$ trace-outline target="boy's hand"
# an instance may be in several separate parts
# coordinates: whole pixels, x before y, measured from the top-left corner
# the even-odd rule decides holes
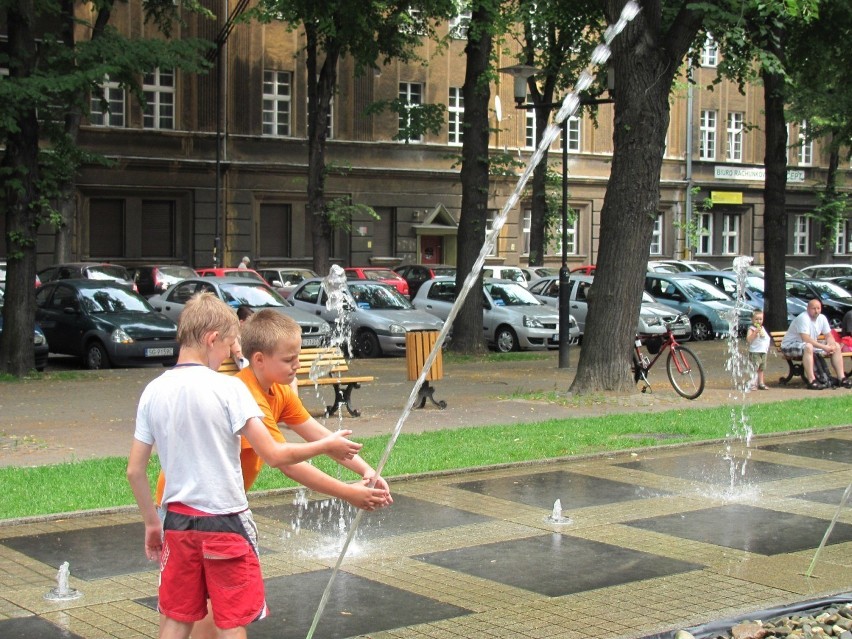
[[[387,506],[392,502],[389,492],[384,489],[376,487],[370,488],[366,479],[361,482],[349,485],[351,488],[351,494],[345,499],[348,503],[362,510],[371,511]]]
[[[334,459],[342,461],[354,458],[358,451],[362,448],[363,444],[347,440],[348,436],[352,434],[352,430],[341,430],[330,434],[323,439],[326,449],[326,454]]]
[[[157,524],[156,526],[146,526],[145,539],[145,550],[146,558],[150,561],[154,561],[159,562],[161,557],[162,549],[162,537],[163,533],[161,525]]]
[[[386,493],[386,501],[384,505],[388,506],[392,504],[393,500],[390,493],[389,485],[383,477],[374,475],[375,473],[371,472],[364,475],[363,480],[368,486],[375,476],[374,488],[383,489]]]

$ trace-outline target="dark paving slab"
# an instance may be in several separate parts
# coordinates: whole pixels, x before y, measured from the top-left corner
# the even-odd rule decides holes
[[[556,499],[560,499],[563,510],[602,505],[632,500],[662,496],[670,493],[645,487],[563,471],[556,471],[526,475],[471,481],[453,484],[454,487],[493,497],[521,503],[550,510]]]
[[[706,453],[693,453],[690,454],[634,461],[616,465],[621,467],[694,481],[716,484],[731,484],[731,462],[720,454]],[[746,460],[745,484],[773,481],[822,473],[818,470],[801,468],[751,459],[736,459],[738,471]]]
[[[25,617],[4,620],[0,620],[0,637],[7,639],[81,639],[79,635],[72,633],[49,622],[39,617]]]
[[[155,565],[147,561],[142,550],[144,539],[144,526],[141,522],[92,528],[3,539],[2,544],[40,562],[58,568],[64,561],[68,561],[71,575],[75,578],[89,580],[152,570]]]
[[[315,631],[315,636],[325,639],[338,639],[371,634],[403,627],[466,615],[472,611],[340,571],[335,579],[324,611]],[[332,571],[324,570],[265,580],[267,602],[270,609],[270,617],[248,626],[248,638],[253,639],[304,639],[307,635]],[[156,597],[136,600],[156,610]]]
[[[698,570],[704,566],[553,532],[551,534],[420,555],[413,558],[435,565],[551,597],[555,597],[652,578]]]
[[[395,495],[393,507],[363,514],[355,537],[363,540],[417,532],[425,532],[490,521],[489,517],[409,497]],[[285,523],[295,528],[333,535],[341,534],[340,518],[342,514],[347,531],[356,512],[352,507],[338,500],[327,499],[311,502],[304,506],[289,504],[253,509],[253,514]]]
[[[818,547],[830,522],[822,519],[738,504],[651,518],[624,523],[630,526],[673,536],[764,555],[774,555],[799,551]],[[837,522],[828,543],[833,544],[852,541],[852,525]]]
[[[828,489],[820,491],[814,491],[791,496],[792,497],[810,501],[832,505],[839,506],[846,488],[844,487],[833,489]]]
[[[852,464],[852,440],[836,438],[825,438],[814,440],[806,440],[780,444],[771,444],[758,447],[764,450],[837,462]]]

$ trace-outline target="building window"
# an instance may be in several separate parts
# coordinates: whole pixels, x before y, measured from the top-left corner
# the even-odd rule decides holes
[[[714,110],[702,110],[700,118],[700,141],[699,158],[705,160],[715,160],[716,156],[716,130],[717,112]]]
[[[536,146],[536,115],[534,109],[525,110],[525,141],[524,146],[528,149],[534,149]],[[527,104],[532,103],[531,102],[528,96]]]
[[[810,166],[813,162],[813,141],[808,139],[808,127],[806,121],[801,121],[799,129],[799,141],[798,164],[801,166]]]
[[[727,154],[726,159],[730,162],[742,162],[743,156],[744,114],[741,112],[728,112],[727,131]]]
[[[104,82],[99,86],[100,90],[91,95],[89,120],[90,124],[95,126],[116,127],[125,127],[125,92],[117,82],[110,81],[109,77],[105,76]]]
[[[260,255],[265,259],[290,257],[292,252],[292,209],[290,204],[274,203],[264,203],[259,206],[258,244]]]
[[[793,250],[793,255],[808,255],[809,251],[810,236],[809,220],[807,214],[797,214],[794,219]]]
[[[490,234],[499,211],[493,209],[489,209],[486,214],[486,235]],[[491,251],[487,254],[490,256],[495,256],[499,255],[498,244],[499,246],[499,232]]]
[[[522,234],[521,245],[522,243],[521,252],[524,255],[529,255],[530,251],[531,215],[531,209],[525,209],[523,216]]]
[[[567,152],[579,152],[581,148],[581,121],[579,117],[575,116],[571,116],[567,122]]]
[[[141,221],[140,230],[141,254],[146,257],[156,257],[171,258],[176,256],[176,227],[177,221],[176,202],[171,200],[142,200],[141,207]]]
[[[334,101],[333,96],[330,101],[329,107],[329,111],[326,118],[326,139],[333,139],[333,127],[334,105]],[[306,108],[306,132],[309,129],[308,124],[310,114],[308,108]],[[309,100],[307,102],[309,105]]]
[[[701,60],[701,66],[706,67],[716,67],[718,64],[718,46],[715,40],[711,34],[707,34],[704,45],[702,49]]]
[[[449,87],[449,94],[448,108],[449,126],[448,131],[449,135],[448,142],[451,145],[461,145],[463,142],[463,131],[464,99],[463,92],[461,87]]]
[[[164,70],[158,69],[152,73],[145,75],[143,81],[143,90],[146,104],[143,113],[143,128],[171,130],[175,128],[175,75],[173,70]]]
[[[125,201],[121,199],[105,198],[90,201],[90,221],[89,256],[97,259],[123,257],[125,252],[124,246],[125,230]]]
[[[652,255],[662,255],[663,243],[663,218],[662,214],[658,213],[653,228],[649,254]]]
[[[698,245],[695,252],[699,255],[712,255],[713,249],[713,214],[709,212],[703,212],[698,215],[699,236],[698,239]]]
[[[569,209],[569,215],[566,228],[567,232],[566,255],[576,255],[578,251],[578,228],[579,216],[577,212]],[[562,231],[561,218],[554,225],[556,232],[551,242],[551,255],[562,255]]]
[[[88,253],[91,258],[107,260],[134,258],[149,260],[172,259],[178,256],[180,231],[179,208],[180,199],[147,199],[136,197],[109,197],[89,199],[88,214]]]
[[[457,39],[466,39],[469,25],[471,20],[472,14],[470,7],[470,3],[466,1],[456,2],[457,8],[457,15],[450,20],[449,27],[449,33],[452,38]]]
[[[289,136],[291,129],[290,123],[291,103],[291,73],[286,71],[263,70],[262,133],[266,136]]]
[[[838,220],[836,238],[835,255],[845,255],[848,253],[852,253],[852,237],[850,237],[850,223],[848,219]]]
[[[740,215],[731,213],[723,215],[722,242],[722,255],[737,255],[739,252],[739,229]]]
[[[399,115],[399,128],[401,132],[405,131],[409,128],[410,120],[409,111],[414,107],[422,105],[423,91],[423,85],[419,83],[400,82],[399,85],[399,100],[405,107]],[[406,134],[404,140],[407,142],[422,142],[424,136],[420,135],[413,136]]]

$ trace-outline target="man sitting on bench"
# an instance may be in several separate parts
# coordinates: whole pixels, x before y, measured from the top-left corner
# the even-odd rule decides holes
[[[818,390],[826,387],[816,380],[814,372],[814,356],[824,354],[831,357],[831,365],[838,380],[843,380],[845,376],[840,345],[834,341],[827,318],[821,314],[822,307],[820,299],[813,299],[808,302],[807,310],[796,317],[788,329],[781,343],[781,352],[790,357],[801,357],[809,389]],[[820,336],[824,338],[824,342],[819,341]]]

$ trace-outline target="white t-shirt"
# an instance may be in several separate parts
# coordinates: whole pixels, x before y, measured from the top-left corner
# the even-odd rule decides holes
[[[756,353],[768,353],[770,342],[770,338],[765,329],[762,329],[762,335],[760,332],[749,344],[749,352]]]
[[[240,463],[240,431],[251,417],[262,417],[262,412],[244,384],[234,377],[218,373],[204,366],[193,365],[170,370],[148,384],[141,396],[137,412],[135,438],[143,443],[155,445],[167,481],[162,503],[181,502],[204,513],[219,514],[239,512],[248,508]]]
[[[801,338],[801,334],[808,334],[811,338],[815,340],[821,335],[828,335],[831,329],[827,319],[823,314],[818,315],[817,319],[813,321],[807,311],[803,311],[794,319],[784,337],[781,344],[781,348],[790,348],[801,347],[804,343]]]

